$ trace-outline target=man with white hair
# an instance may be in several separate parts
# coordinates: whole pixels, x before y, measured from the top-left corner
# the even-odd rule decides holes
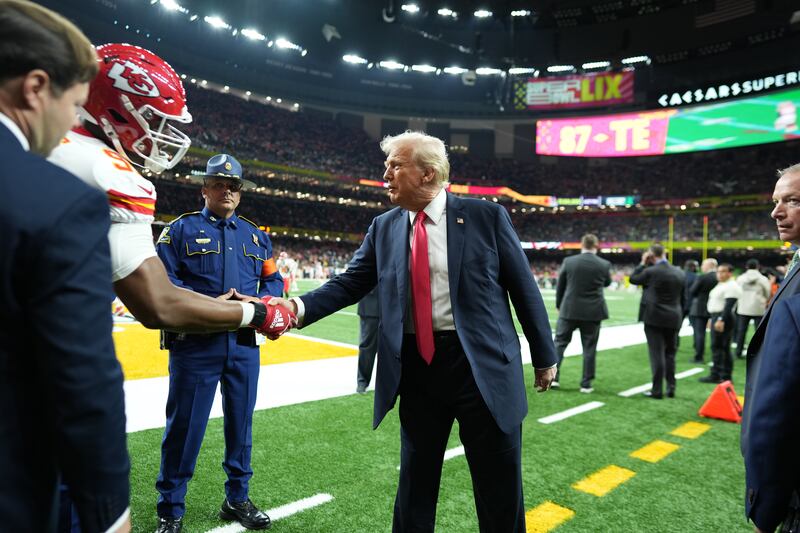
[[[377,285],[380,317],[376,387],[373,424],[375,428],[400,396],[401,448],[400,478],[394,509],[393,532],[433,532],[444,453],[454,420],[459,420],[459,430],[472,477],[480,531],[525,532],[521,468],[521,423],[528,409],[519,342],[509,304],[510,297],[531,349],[537,391],[548,390],[555,375],[557,360],[546,310],[507,211],[495,203],[457,197],[445,191],[450,168],[443,141],[416,131],[384,138],[380,145],[386,156],[384,177],[390,200],[398,207],[374,219],[361,246],[352,259],[347,270],[318,289],[290,301],[275,299],[269,305],[284,304],[298,311],[303,327],[358,301]]]

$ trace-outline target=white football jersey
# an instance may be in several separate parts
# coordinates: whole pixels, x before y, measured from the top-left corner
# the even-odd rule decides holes
[[[116,282],[126,277],[138,268],[145,259],[156,256],[152,240],[151,225],[153,221],[156,196],[155,188],[151,182],[141,176],[131,163],[116,152],[81,128],[69,132],[58,147],[50,154],[49,161],[62,167],[90,185],[105,192],[109,201],[111,224],[109,237],[112,271],[112,281]]]
[[[77,128],[67,133],[59,146],[54,149],[49,158],[51,162],[64,168],[92,186],[102,190],[108,195],[111,221],[125,223],[143,222],[148,224],[153,222],[156,197],[155,188],[151,182],[140,175],[133,165],[111,148],[81,128]]]

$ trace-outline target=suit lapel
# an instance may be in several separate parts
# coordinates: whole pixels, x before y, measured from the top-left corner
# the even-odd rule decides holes
[[[409,238],[410,224],[408,216],[408,211],[404,209],[400,209],[397,216],[392,223],[392,227],[390,233],[390,238],[394,239],[392,246],[392,252],[395,268],[397,280],[398,299],[401,305],[405,306],[409,273]]]
[[[458,284],[460,279],[461,261],[463,251],[467,221],[464,215],[462,202],[456,197],[448,193],[446,207],[447,238],[448,274],[452,307],[455,309],[455,302],[452,301],[454,295],[458,293]]]

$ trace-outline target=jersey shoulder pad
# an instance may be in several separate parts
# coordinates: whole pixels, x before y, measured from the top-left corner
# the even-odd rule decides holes
[[[256,228],[257,229],[259,229],[259,227],[257,224],[250,220],[240,215],[239,214],[238,218],[250,224]]]

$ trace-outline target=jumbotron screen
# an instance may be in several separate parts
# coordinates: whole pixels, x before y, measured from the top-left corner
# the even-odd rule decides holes
[[[646,111],[633,113],[537,121],[536,153],[542,155],[592,157],[616,157],[672,154],[776,142],[800,138],[797,122],[797,110],[800,105],[800,88],[755,97],[676,109]]]

